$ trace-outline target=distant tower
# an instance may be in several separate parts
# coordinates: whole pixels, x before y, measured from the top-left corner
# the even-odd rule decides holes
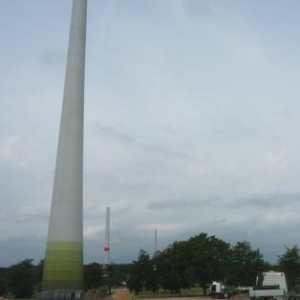
[[[50,295],[47,299],[72,299],[73,295],[71,291],[69,297],[64,294],[66,290],[75,291],[83,289],[83,134],[84,112],[84,85],[86,30],[87,8],[87,0],[73,0],[72,13],[65,81],[60,127],[54,183],[45,260],[42,284],[42,288],[44,295]]]
[[[110,207],[107,207],[106,214],[106,221],[105,236],[105,240],[104,253],[103,270],[104,276],[108,276],[108,265],[110,265]]]
[[[156,257],[157,255],[157,229],[155,229],[154,245],[154,253],[153,257]]]

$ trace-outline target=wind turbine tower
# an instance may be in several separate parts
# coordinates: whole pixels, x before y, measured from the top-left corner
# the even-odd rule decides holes
[[[156,257],[157,255],[157,229],[155,229],[155,233],[154,244],[154,255],[152,256]]]
[[[106,218],[105,237],[105,245],[103,250],[104,252],[103,270],[105,276],[108,276],[108,267],[110,264],[110,207],[107,207],[106,214]]]
[[[43,275],[41,299],[56,300],[62,299],[67,300],[79,300],[83,298],[83,183],[83,153],[84,109],[84,88],[86,33],[87,7],[87,0],[73,0],[70,32],[64,90],[57,154],[52,200],[45,260]]]

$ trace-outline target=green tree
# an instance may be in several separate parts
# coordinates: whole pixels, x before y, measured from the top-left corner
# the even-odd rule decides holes
[[[38,281],[37,278],[37,274],[36,269],[32,263],[33,259],[26,259],[19,263],[12,266],[8,269],[8,288],[11,293],[17,298],[30,298],[33,294],[34,288]]]
[[[189,288],[189,281],[186,270],[186,262],[183,254],[184,252],[185,242],[175,242],[161,253],[157,255],[155,259],[156,273],[156,277],[159,283],[164,290],[168,290],[174,293],[179,293],[181,288]]]
[[[226,271],[229,265],[230,251],[230,245],[214,236],[209,236],[204,233],[200,234],[191,238],[187,241],[175,242],[159,255],[158,260],[158,266],[159,282],[164,289],[168,289],[174,292],[180,292],[180,290],[189,288],[197,282],[203,289],[205,294],[209,283],[213,280],[224,280],[226,276]]]
[[[84,266],[84,285],[86,290],[94,288],[97,288],[101,286],[103,282],[102,277],[102,268],[99,264],[94,262],[94,263],[89,264]]]
[[[129,277],[129,275],[131,272],[132,268],[132,264],[112,264],[112,273],[111,277],[112,281],[112,286],[119,287],[124,285]]]
[[[6,273],[6,269],[2,268],[0,268],[0,296],[2,296],[6,294],[7,292],[7,286]]]
[[[42,259],[35,268],[36,279],[37,285],[36,284],[36,289],[39,293],[41,291],[42,281],[43,272],[44,264],[44,259]]]
[[[230,253],[230,245],[222,240],[214,236],[209,236],[205,233],[202,233],[197,236],[193,237],[188,240],[187,244],[186,255],[188,260],[188,265],[191,274],[193,274],[195,280],[199,283],[203,290],[205,295],[209,284],[214,280],[224,281],[225,279],[229,263]]]
[[[300,276],[300,260],[299,249],[296,245],[291,248],[286,247],[285,245],[286,250],[284,254],[282,256],[278,256],[278,266],[281,271],[284,272],[287,278],[288,286],[289,290],[293,290],[295,287]]]
[[[259,249],[253,250],[248,242],[244,241],[245,242],[239,242],[234,246],[232,247],[231,256],[231,264],[230,271],[228,275],[228,283],[234,285],[249,286],[253,286],[255,283],[256,276],[258,272],[264,271],[265,265],[266,265],[261,254]]]
[[[133,262],[133,264],[131,272],[127,284],[130,291],[134,291],[137,294],[143,290],[144,289],[152,290],[153,292],[157,290],[158,286],[155,279],[155,273],[153,261],[150,258],[149,254],[145,250],[141,249],[139,253],[138,260]]]

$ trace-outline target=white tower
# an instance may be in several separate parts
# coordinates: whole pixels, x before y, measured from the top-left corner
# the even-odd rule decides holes
[[[157,255],[157,229],[155,229],[154,245],[154,253],[153,257],[156,257]]]
[[[86,30],[87,8],[87,0],[73,0],[72,15],[69,42],[62,109],[58,144],[56,165],[50,217],[45,262],[43,276],[42,287],[43,291],[74,290],[78,290],[83,289],[83,154],[84,110],[84,85],[85,63]]]
[[[104,275],[108,276],[107,272],[107,268],[110,263],[110,207],[107,207],[106,214],[106,219],[105,238],[105,245],[103,250],[104,252],[104,256],[103,267]]]

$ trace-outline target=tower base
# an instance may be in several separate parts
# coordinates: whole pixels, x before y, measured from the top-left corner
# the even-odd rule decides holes
[[[53,290],[49,291],[44,291],[39,294],[37,299],[40,300],[84,300],[84,292],[81,290]]]

